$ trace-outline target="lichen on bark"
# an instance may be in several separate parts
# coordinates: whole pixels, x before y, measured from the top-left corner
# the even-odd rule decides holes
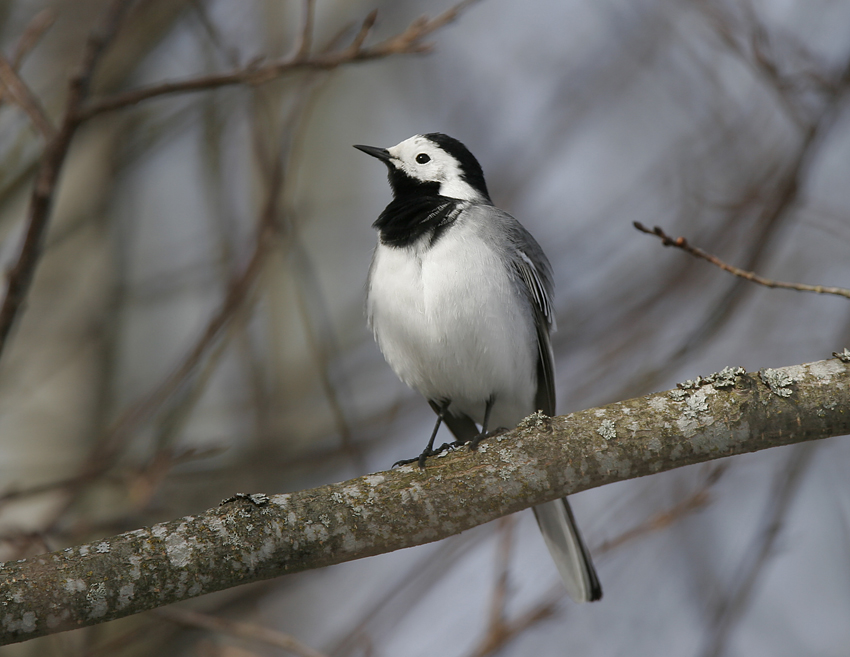
[[[577,491],[695,463],[769,447],[850,433],[850,364],[834,359],[774,370],[766,377],[734,370],[696,379],[679,388],[553,418],[538,413],[526,419],[513,431],[484,442],[476,453],[462,449],[443,458],[430,459],[426,471],[410,466],[308,490],[270,496],[236,495],[215,509],[101,540],[0,566],[0,643],[4,644],[107,621],[237,585],[360,558],[441,539],[502,516]]]

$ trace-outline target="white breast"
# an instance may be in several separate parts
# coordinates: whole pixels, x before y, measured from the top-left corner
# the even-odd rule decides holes
[[[377,342],[387,361],[401,380],[431,401],[451,399],[452,410],[464,412],[480,424],[487,399],[496,396],[490,428],[497,426],[512,426],[535,409],[537,345],[532,316],[527,301],[517,294],[514,283],[495,252],[479,238],[474,225],[458,222],[429,249],[425,240],[411,247],[395,248],[379,244],[374,255],[368,290],[367,313]]]

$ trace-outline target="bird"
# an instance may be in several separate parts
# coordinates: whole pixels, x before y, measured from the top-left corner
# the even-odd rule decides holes
[[[393,197],[373,225],[379,235],[367,278],[366,317],[382,355],[400,380],[425,398],[438,417],[427,446],[418,458],[403,461],[424,467],[428,457],[440,452],[432,447],[440,425],[445,422],[459,445],[469,443],[472,448],[492,434],[491,427],[511,427],[538,410],[552,417],[555,413],[554,362],[549,333],[556,329],[553,301],[553,276],[551,265],[537,241],[514,217],[492,204],[481,165],[462,142],[441,132],[414,135],[392,147],[353,146],[386,164]],[[589,552],[578,529],[569,502],[564,498],[533,507],[541,533],[569,595],[578,603],[602,598],[602,589]]]

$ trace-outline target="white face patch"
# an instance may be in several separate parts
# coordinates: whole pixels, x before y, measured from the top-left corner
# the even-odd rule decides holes
[[[435,182],[440,184],[439,195],[462,200],[475,201],[483,200],[482,196],[462,178],[460,163],[453,157],[422,135],[416,135],[388,149],[391,158],[390,163],[414,179],[426,182]]]

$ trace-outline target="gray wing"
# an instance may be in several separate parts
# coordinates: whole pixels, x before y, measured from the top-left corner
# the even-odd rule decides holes
[[[536,240],[512,217],[505,215],[502,219],[508,236],[507,253],[524,293],[530,301],[534,312],[538,349],[536,408],[551,416],[555,414],[554,365],[549,333],[556,329],[553,305],[553,281],[551,265]],[[545,542],[569,595],[577,602],[601,600],[602,589],[589,552],[578,529],[567,497],[532,508]]]
[[[550,416],[556,415],[554,375],[554,362],[549,333],[556,329],[553,302],[553,281],[551,265],[536,240],[515,219],[511,218],[508,247],[512,266],[522,284],[522,288],[533,307],[538,350],[537,377],[537,389],[535,397],[535,409],[540,410]]]

